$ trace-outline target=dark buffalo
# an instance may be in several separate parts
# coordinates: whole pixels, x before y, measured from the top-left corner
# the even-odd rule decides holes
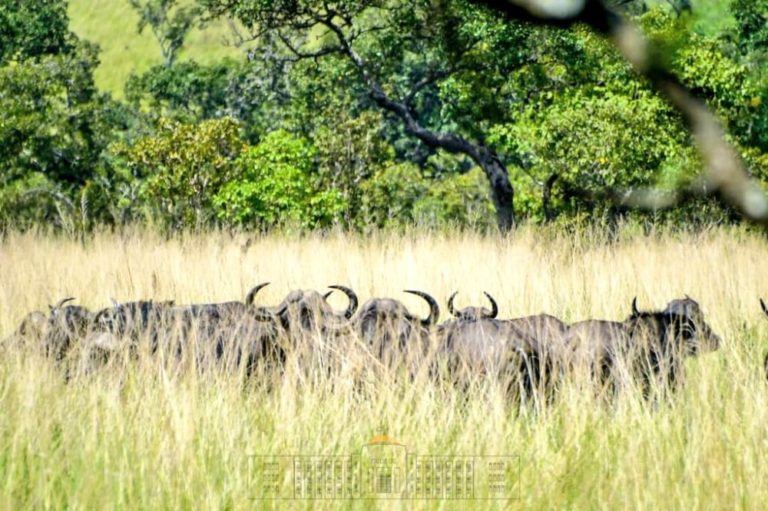
[[[612,377],[616,361],[629,344],[629,336],[624,322],[601,320],[587,320],[574,323],[568,328],[564,336],[564,342],[563,367],[571,371],[582,370],[595,379],[601,385],[611,385],[618,377]]]
[[[339,349],[338,341],[348,337],[352,327],[351,320],[358,307],[358,297],[352,289],[339,285],[331,285],[330,289],[340,291],[348,297],[348,306],[343,310],[335,310],[327,300],[332,291],[324,294],[314,290],[292,290],[278,305],[269,307],[262,306],[257,308],[250,302],[255,320],[262,325],[273,329],[278,334],[270,346],[275,346],[281,368],[288,364],[302,374],[309,370],[324,366],[329,376],[333,369],[341,367],[343,349]]]
[[[48,315],[40,311],[33,311],[25,316],[15,331],[9,336],[2,341],[3,346],[34,345],[41,345],[44,336],[48,326]]]
[[[601,375],[601,379],[607,379],[615,355],[625,346],[629,343],[625,322],[621,321],[597,320],[584,320],[570,325],[564,336],[564,345],[571,356],[569,362],[578,367],[589,365],[594,375]],[[637,307],[636,298],[634,298],[631,306],[632,312],[630,317],[637,317],[641,314]]]
[[[553,350],[547,346],[523,323],[493,319],[479,319],[441,324],[438,335],[442,342],[441,350],[448,362],[448,369],[454,382],[465,384],[474,379],[487,379],[501,383],[509,394],[525,399],[537,399],[546,395],[551,395],[554,369]],[[547,333],[546,328],[541,328],[541,332]]]
[[[265,322],[277,322],[288,334],[294,340],[304,338],[308,335],[320,335],[333,334],[349,325],[351,319],[357,310],[358,302],[357,296],[353,290],[347,287],[339,285],[333,285],[328,288],[342,291],[348,298],[349,302],[347,308],[343,311],[337,311],[326,301],[330,293],[323,295],[314,290],[292,290],[281,303],[273,307],[260,307],[254,310],[256,319]],[[253,297],[245,303],[253,307]]]
[[[145,342],[150,354],[162,349],[175,358],[181,358],[188,352],[200,366],[218,365],[232,368],[244,365],[249,373],[254,369],[257,362],[269,358],[266,354],[277,352],[276,343],[277,331],[273,324],[256,320],[256,315],[264,313],[264,309],[247,305],[267,283],[263,283],[253,288],[246,296],[246,302],[235,301],[219,303],[178,306],[172,301],[163,302],[143,301],[129,302],[115,305],[98,313],[87,345],[90,350],[86,357],[90,364],[95,360],[102,360],[122,346],[127,347],[132,353],[139,345],[139,341]]]
[[[526,339],[532,346],[532,355],[534,363],[539,373],[536,378],[540,383],[542,377],[547,377],[549,373],[559,370],[559,366],[561,362],[560,357],[563,351],[565,336],[569,326],[555,316],[543,313],[540,314],[504,320],[504,323],[509,325],[516,331],[519,338]]]
[[[73,301],[75,298],[66,298],[50,308],[50,312],[47,329],[43,337],[43,348],[48,356],[52,356],[54,360],[61,361],[78,340],[82,340],[87,334],[93,322],[94,314],[85,307],[74,305],[62,306],[65,302]]]
[[[441,351],[448,360],[448,369],[455,381],[465,383],[480,376],[502,382],[509,392],[526,397],[538,397],[533,394],[551,390],[552,375],[557,361],[554,355],[559,353],[567,326],[554,316],[543,314],[504,320],[497,319],[498,307],[493,297],[485,293],[491,303],[491,310],[480,307],[469,307],[453,312],[454,318],[441,324],[438,330],[438,337],[441,343]],[[449,301],[449,309],[453,309],[452,303],[455,293]]]
[[[429,313],[425,318],[421,318],[410,312],[401,301],[391,298],[371,298],[363,304],[353,321],[354,329],[359,339],[370,349],[371,353],[391,368],[404,358],[410,361],[409,366],[412,371],[419,370],[416,366],[423,360],[429,350],[429,337],[439,318],[440,310],[437,301],[427,293],[415,290],[405,290],[404,292],[418,296],[426,301],[429,307]]]
[[[285,335],[285,331],[281,323],[274,320],[276,316],[271,308],[253,304],[257,293],[270,283],[261,283],[249,291],[244,302],[227,302],[216,304],[194,304],[175,311],[177,322],[187,329],[191,328],[192,335],[184,331],[185,347],[189,347],[191,339],[197,341],[194,345],[198,360],[219,365],[229,369],[244,367],[246,375],[252,374],[259,364],[269,365],[282,363],[285,358],[285,346],[281,340]]]
[[[682,375],[685,358],[717,350],[721,342],[720,338],[707,323],[698,303],[686,296],[686,298],[671,301],[663,311],[639,311],[634,300],[631,314],[624,322],[590,321],[572,324],[565,338],[571,368],[588,369],[600,384],[615,391],[625,384],[639,380],[646,398],[655,389],[663,391],[672,390],[678,386]]]
[[[177,306],[174,301],[165,301],[157,302],[150,300],[120,303],[114,302],[114,306],[97,312],[94,322],[94,335],[106,334],[110,336],[109,342],[115,342],[120,338],[130,338],[134,340],[146,337],[152,338],[153,350],[158,337],[166,334],[173,328],[189,329],[192,320],[199,319],[211,322],[228,322],[237,321],[251,312],[258,313],[263,312],[263,308],[254,312],[249,304],[253,302],[256,294],[269,283],[262,283],[250,290],[244,302],[236,301],[217,303]]]
[[[546,314],[528,316],[498,321],[498,328],[492,326],[491,331],[505,332],[532,340],[536,346],[536,350],[543,353],[557,348],[562,345],[564,335],[568,326],[556,317]],[[449,299],[448,306],[455,319],[448,321],[442,324],[445,335],[451,336],[467,329],[475,329],[472,323],[483,320],[496,320],[498,315],[498,306],[494,298],[489,293],[484,292],[491,305],[491,310],[484,307],[467,307],[456,311],[453,306],[453,301],[457,293],[452,294]]]
[[[161,343],[168,343],[171,336],[173,320],[171,311],[174,306],[174,301],[164,301],[158,302],[147,300],[119,303],[113,300],[113,306],[101,310],[96,313],[89,333],[82,345],[79,370],[83,373],[88,373],[121,352],[134,356],[143,341],[148,353],[155,353]]]
[[[136,340],[146,335],[151,337],[155,343],[160,332],[164,328],[163,324],[168,312],[174,305],[175,301],[165,301],[157,302],[150,300],[120,303],[113,301],[113,306],[99,311],[95,316],[92,334],[93,338],[100,336],[99,342],[105,346],[111,343],[115,343],[122,338],[129,338]]]
[[[75,299],[70,297],[61,300],[54,305],[50,305],[48,314],[38,311],[27,314],[13,334],[5,340],[4,344],[18,343],[38,349],[46,356],[51,358],[57,362],[63,361],[77,342],[85,336],[93,321],[93,314],[86,307],[65,304]]]

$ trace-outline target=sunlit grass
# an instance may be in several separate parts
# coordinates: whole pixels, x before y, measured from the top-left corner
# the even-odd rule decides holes
[[[98,44],[101,49],[100,57],[101,63],[95,73],[96,84],[103,90],[108,91],[117,97],[123,97],[125,83],[131,73],[142,73],[151,67],[163,63],[160,48],[149,27],[144,30],[142,34],[138,34],[138,16],[127,0],[69,0],[70,27],[79,37]],[[243,57],[243,51],[230,44],[234,38],[225,21],[216,21],[203,28],[193,28],[180,53],[179,60],[194,60],[203,64],[210,64],[220,61],[226,57],[239,58]]]
[[[670,403],[651,407],[629,394],[610,407],[595,403],[592,396],[568,385],[552,405],[537,412],[510,405],[490,388],[465,398],[451,389],[386,373],[376,379],[372,361],[349,354],[346,365],[331,377],[303,378],[293,370],[269,385],[222,375],[175,374],[148,359],[120,365],[66,383],[53,365],[30,352],[6,351],[0,364],[0,504],[4,508],[252,508],[265,506],[249,470],[249,454],[354,454],[375,435],[388,434],[419,454],[510,454],[521,459],[518,500],[494,502],[497,508],[572,509],[762,509],[767,500],[768,398],[760,360],[768,345],[768,320],[761,313],[757,299],[768,294],[768,241],[740,230],[713,230],[697,235],[623,235],[611,244],[600,231],[570,236],[527,228],[509,238],[462,234],[378,235],[368,239],[341,234],[302,237],[213,234],[166,239],[155,234],[97,235],[83,244],[51,236],[7,234],[0,245],[0,338],[11,332],[25,313],[70,295],[94,310],[108,305],[110,299],[174,299],[179,303],[241,299],[257,281],[273,281],[259,296],[262,303],[276,303],[293,288],[325,289],[328,284],[350,284],[363,300],[374,295],[398,297],[418,315],[426,315],[426,304],[401,290],[415,288],[431,292],[444,306],[449,293],[459,289],[457,304],[482,303],[484,290],[498,299],[502,318],[548,312],[570,322],[590,317],[624,319],[636,294],[641,308],[658,308],[686,292],[701,303],[713,328],[724,338],[723,350],[688,362],[686,388]],[[333,507],[370,507],[370,501],[339,501]],[[454,506],[486,509],[490,503],[470,500]],[[455,507],[440,501],[419,501],[418,507]],[[411,507],[398,501],[377,503],[384,507]],[[333,295],[332,302],[342,308],[345,299]],[[309,507],[313,502],[286,503]]]

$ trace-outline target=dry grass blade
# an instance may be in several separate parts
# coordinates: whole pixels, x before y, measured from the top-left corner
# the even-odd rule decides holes
[[[620,381],[627,390],[613,401],[597,392],[587,373],[564,384],[551,404],[510,405],[501,387],[478,374],[463,393],[422,373],[392,370],[369,347],[350,336],[330,345],[309,341],[313,349],[286,360],[284,375],[267,369],[247,379],[241,372],[205,368],[210,353],[192,351],[179,364],[172,351],[159,357],[141,349],[134,355],[113,357],[104,368],[65,381],[55,364],[23,346],[3,346],[0,364],[0,466],[3,474],[0,507],[16,509],[35,506],[74,507],[178,508],[183,503],[218,508],[249,509],[262,503],[249,466],[249,454],[354,454],[375,435],[389,435],[419,454],[512,454],[522,460],[517,500],[498,503],[500,507],[648,509],[695,508],[705,501],[718,508],[737,500],[747,509],[760,509],[768,497],[765,425],[768,421],[768,390],[762,365],[768,326],[757,297],[768,294],[767,241],[735,229],[716,229],[704,234],[641,236],[622,231],[617,242],[600,243],[600,231],[587,231],[571,237],[524,228],[506,240],[470,234],[380,235],[369,240],[342,235],[295,238],[276,236],[255,239],[245,257],[240,249],[246,237],[216,234],[167,240],[145,232],[130,236],[98,235],[85,244],[46,236],[8,234],[0,248],[0,338],[11,332],[28,312],[70,295],[92,310],[108,306],[110,294],[123,302],[141,298],[176,299],[176,303],[221,302],[244,296],[253,284],[267,279],[273,282],[259,293],[259,303],[276,304],[293,288],[325,289],[327,282],[349,283],[363,300],[373,296],[395,296],[421,318],[428,312],[422,298],[401,293],[403,289],[422,289],[443,300],[461,288],[461,303],[483,303],[485,290],[498,302],[500,318],[509,318],[549,312],[569,322],[587,318],[626,319],[635,294],[641,307],[657,308],[686,293],[696,298],[724,343],[719,351],[687,360],[685,387],[656,407],[644,401],[632,377]],[[337,292],[328,298],[336,310],[343,310],[347,300]],[[424,508],[444,508],[445,501],[420,501]],[[466,507],[486,509],[487,501],[464,501]],[[334,501],[340,507],[357,507],[360,501]],[[131,277],[123,261],[131,260]]]

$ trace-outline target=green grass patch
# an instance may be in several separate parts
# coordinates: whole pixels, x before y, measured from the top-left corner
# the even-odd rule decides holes
[[[162,62],[159,46],[150,29],[146,28],[142,34],[138,35],[138,15],[126,0],[70,0],[69,11],[71,29],[80,37],[98,44],[101,49],[101,63],[95,74],[97,85],[103,90],[110,92],[117,97],[122,97],[124,84],[131,73],[141,73],[153,66]],[[242,57],[242,51],[229,43],[232,39],[232,34],[225,20],[214,22],[202,29],[194,28],[180,54],[180,60],[194,60],[204,64],[216,62],[226,57]]]

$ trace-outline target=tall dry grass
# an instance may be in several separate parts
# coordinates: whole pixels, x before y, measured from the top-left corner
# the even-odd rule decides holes
[[[244,384],[236,378],[168,374],[149,363],[129,365],[117,378],[108,371],[67,383],[50,363],[30,353],[5,352],[0,365],[0,503],[3,508],[250,508],[272,506],[261,500],[248,460],[252,454],[353,454],[374,435],[389,434],[420,454],[510,454],[521,459],[520,479],[513,482],[516,500],[493,502],[419,501],[417,507],[573,509],[763,509],[768,499],[768,390],[761,371],[762,354],[768,347],[768,320],[760,311],[757,297],[768,294],[768,241],[738,229],[715,229],[702,234],[626,234],[610,244],[598,231],[567,235],[527,228],[505,239],[468,234],[379,235],[367,239],[343,234],[302,237],[211,234],[167,240],[154,234],[98,235],[84,244],[44,235],[7,235],[0,245],[0,338],[11,332],[25,313],[69,295],[94,310],[108,305],[110,299],[174,299],[179,303],[241,299],[252,285],[265,279],[274,282],[259,295],[264,303],[275,303],[293,288],[321,288],[336,283],[352,285],[361,297],[390,296],[400,299],[419,315],[427,312],[420,299],[401,293],[406,287],[427,290],[444,303],[450,293],[459,289],[458,304],[479,303],[485,290],[496,297],[504,318],[548,311],[568,322],[590,317],[624,319],[636,294],[641,308],[661,308],[671,299],[688,293],[702,304],[711,325],[725,339],[721,351],[688,361],[686,388],[669,403],[653,406],[626,395],[611,406],[596,404],[591,396],[567,386],[552,405],[538,412],[510,405],[498,393],[477,393],[467,402],[458,392],[385,374],[380,381],[368,380],[362,394],[339,373],[333,381],[285,376],[268,389],[258,383]],[[286,506],[370,507],[366,501],[301,502]],[[412,507],[413,502],[376,502],[381,507]],[[334,296],[335,305],[344,306],[343,298]]]

